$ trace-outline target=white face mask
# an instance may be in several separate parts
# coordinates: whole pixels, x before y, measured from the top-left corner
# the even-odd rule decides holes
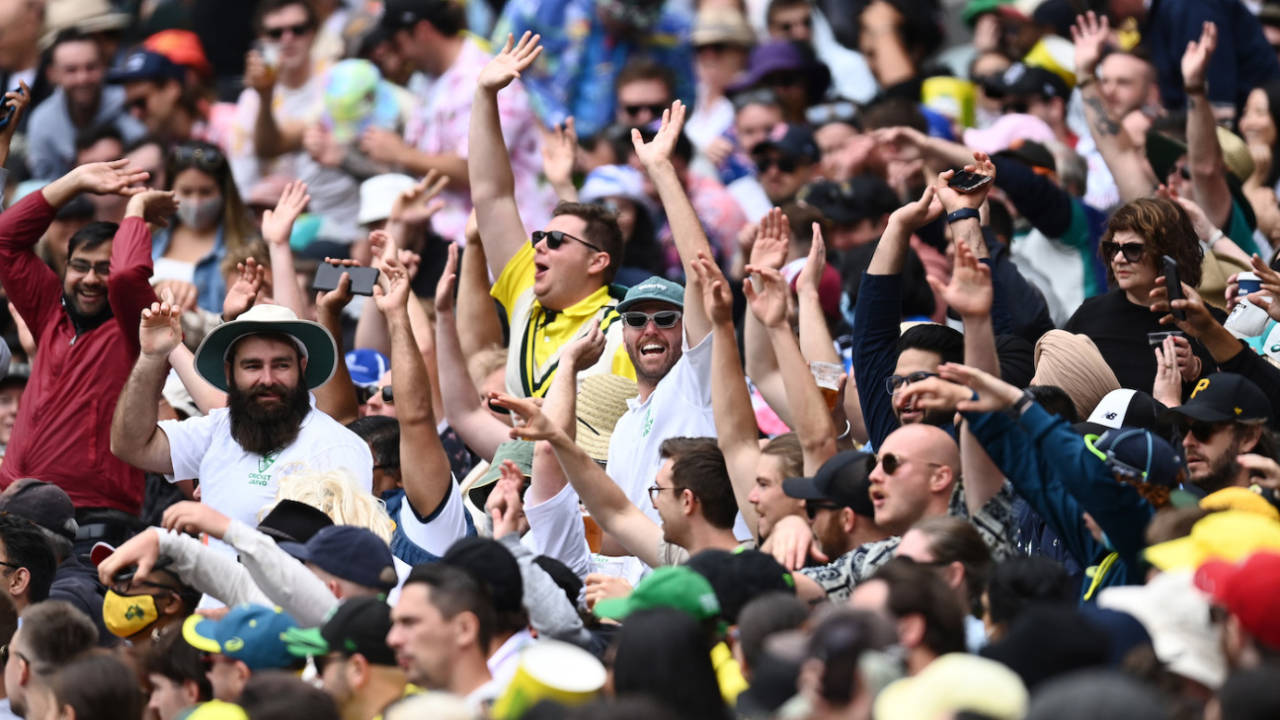
[[[182,224],[196,230],[206,230],[216,225],[221,216],[223,200],[219,194],[202,200],[180,200],[176,214]]]

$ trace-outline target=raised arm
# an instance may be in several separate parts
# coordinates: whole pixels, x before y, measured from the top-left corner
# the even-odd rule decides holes
[[[681,134],[687,108],[677,99],[668,110],[664,110],[660,129],[651,142],[643,143],[639,129],[632,129],[632,141],[637,157],[644,166],[662,202],[682,264],[686,280],[684,296],[684,331],[689,347],[696,346],[711,330],[703,304],[702,291],[692,264],[699,253],[713,254],[702,226],[670,160],[675,145]]]
[[[263,214],[262,235],[268,246],[271,265],[273,297],[276,303],[293,310],[299,318],[307,317],[304,290],[300,286],[294,267],[290,238],[294,222],[305,209],[310,200],[306,184],[300,181],[294,181],[287,184],[274,210],[268,210]]]
[[[343,340],[342,312],[353,298],[350,274],[343,272],[335,290],[317,292],[316,306],[317,320],[333,335],[338,351],[334,375],[323,385],[314,390],[317,407],[344,425],[359,417],[359,402],[345,359]],[[338,262],[351,266],[357,265],[354,260],[336,261],[326,257],[326,262]]]
[[[760,455],[758,430],[739,355],[733,317],[733,300],[728,283],[717,265],[705,254],[695,259],[694,268],[704,292],[704,301],[712,326],[712,348],[711,397],[718,445],[724,456],[738,507],[751,534],[758,537],[758,515],[748,497],[756,484],[758,462]]]
[[[1132,143],[1118,120],[1110,117],[1098,87],[1095,74],[1097,64],[1108,41],[1110,29],[1107,16],[1099,18],[1092,10],[1084,15],[1078,16],[1072,30],[1075,52],[1077,87],[1081,93],[1087,125],[1096,144],[1115,180],[1123,203],[1151,195],[1158,182],[1144,156]]]
[[[770,407],[789,428],[792,423],[790,406],[779,370],[777,359],[766,329],[752,312],[744,316],[743,339],[746,373]],[[768,267],[779,271],[786,262],[790,243],[790,222],[780,209],[775,207],[760,221],[750,251],[749,264],[755,267]]]
[[[226,393],[215,387],[202,377],[195,369],[193,352],[180,342],[168,355],[168,362],[177,373],[184,387],[200,411],[205,414],[216,408],[225,407],[227,403]]]
[[[812,228],[812,241],[808,258],[797,278],[797,312],[800,348],[804,359],[812,363],[817,362],[844,365],[831,334],[821,302],[819,290],[822,275],[826,266],[826,247],[819,223],[815,222]],[[858,443],[866,443],[867,437],[865,425],[857,399],[857,386],[846,377],[841,396],[841,402],[834,408],[832,417],[835,429],[839,435],[837,443],[849,436]],[[845,394],[852,394],[852,400],[845,402]],[[844,432],[846,426],[842,420],[847,422],[848,433]]]
[[[145,471],[168,474],[173,472],[172,459],[168,436],[157,425],[158,406],[167,369],[167,355],[182,341],[181,308],[154,302],[151,307],[142,311],[139,331],[140,354],[118,400],[112,422],[110,443],[112,453],[125,462]]]
[[[127,203],[125,215],[113,239],[111,258],[111,272],[108,278],[108,300],[114,317],[131,349],[136,351],[138,320],[142,311],[157,299],[150,283],[152,268],[150,226],[164,227],[177,208],[177,202],[172,192],[150,190],[133,195]]]
[[[484,244],[478,230],[475,211],[472,210],[465,229],[467,244],[461,258],[457,284],[456,314],[460,325],[468,329],[466,335],[460,338],[463,355],[469,357],[489,347],[503,344],[503,333],[501,321],[494,300],[489,293],[490,281]]]
[[[400,262],[394,242],[389,242],[382,260],[383,269],[372,298],[386,318],[391,338],[392,387],[396,388],[396,410],[400,428],[400,447],[403,484],[408,501],[419,516],[428,517],[442,504],[453,486],[450,464],[438,435],[426,368],[410,323],[408,305],[412,298],[408,271]]]
[[[602,529],[620,542],[628,551],[650,566],[659,566],[658,547],[663,538],[663,530],[633,505],[621,489],[588,454],[545,416],[531,399],[519,399],[501,394],[494,394],[493,401],[517,414],[524,423],[511,430],[511,437],[535,441],[545,440],[551,444],[567,476],[587,510]]]
[[[258,50],[250,50],[246,58],[244,85],[255,90],[259,96],[258,111],[255,119],[253,140],[255,153],[259,158],[272,159],[286,153],[301,150],[304,128],[301,124],[291,124],[281,125],[273,115],[273,100],[275,89],[275,75],[271,73]]]
[[[605,348],[605,338],[596,319],[587,334],[568,344],[561,352],[558,371],[544,399],[542,411],[545,416],[572,439],[576,438],[577,422],[576,409],[577,377],[580,370],[594,365],[599,359]],[[532,480],[526,495],[526,503],[536,505],[551,499],[563,489],[567,479],[553,450],[548,443],[539,442],[535,449]]]
[[[1204,209],[1215,226],[1220,228],[1226,226],[1230,218],[1233,201],[1226,179],[1226,168],[1218,138],[1214,113],[1206,92],[1206,71],[1217,44],[1218,32],[1214,22],[1203,22],[1200,39],[1189,42],[1182,57],[1181,69],[1188,101],[1187,131],[1187,166],[1190,172],[1194,199]]]
[[[491,60],[480,74],[471,113],[467,160],[472,200],[476,210],[479,229],[487,244],[486,250],[492,276],[498,277],[509,260],[527,240],[514,195],[515,182],[509,154],[502,135],[497,98],[498,92],[520,76],[541,53],[540,36],[525,32],[517,45],[509,35],[503,50]]]

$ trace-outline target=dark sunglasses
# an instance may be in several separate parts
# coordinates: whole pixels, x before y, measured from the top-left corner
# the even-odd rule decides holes
[[[1109,261],[1114,258],[1117,252],[1122,253],[1125,260],[1130,263],[1137,263],[1142,259],[1146,251],[1146,247],[1144,243],[1117,243],[1113,241],[1104,241],[1100,243],[1100,248],[1104,259]]]
[[[628,311],[621,314],[623,321],[630,327],[639,329],[645,327],[651,320],[657,328],[666,329],[673,328],[682,316],[681,311],[669,310],[652,313],[647,313],[640,311]]]
[[[624,113],[633,118],[640,116],[643,112],[647,110],[651,116],[659,117],[668,106],[665,104],[660,103],[658,104],[630,104],[622,106]]]
[[[903,387],[910,384],[932,377],[938,377],[938,373],[925,371],[917,371],[904,376],[894,375],[886,378],[886,390],[890,396]]]
[[[809,519],[812,521],[820,510],[839,510],[842,506],[836,503],[830,501],[809,499],[804,502],[805,511]]]
[[[394,404],[394,398],[393,389],[391,385],[379,387],[364,387],[362,386],[357,388],[358,399],[360,404],[365,404],[376,395],[380,394],[382,401],[386,404]]]
[[[912,460],[892,453],[883,453],[878,459],[878,463],[886,475],[892,475],[896,473],[896,470]],[[924,464],[934,467],[940,466],[940,463],[924,461]]]
[[[787,157],[762,155],[757,157],[755,161],[757,166],[758,171],[762,174],[768,172],[771,168],[776,166],[780,172],[787,173],[793,172],[797,169],[798,164],[794,158]]]
[[[67,268],[86,275],[91,269],[99,276],[104,277],[108,276],[110,272],[110,261],[91,263],[84,259],[78,258],[67,261]]]
[[[1189,424],[1188,430],[1195,438],[1198,442],[1205,443],[1210,442],[1213,436],[1231,423],[1215,423],[1199,421],[1195,421]]]
[[[263,33],[274,40],[281,40],[287,32],[295,37],[301,37],[311,32],[312,28],[310,23],[304,22],[299,24],[268,28],[264,28]]]
[[[576,241],[598,252],[605,252],[601,247],[577,237],[561,231],[554,230],[552,231],[534,231],[531,235],[532,241],[535,245],[545,240],[547,248],[551,250],[557,250],[565,243],[566,239]]]
[[[811,29],[813,24],[812,18],[807,16],[802,20],[791,22],[780,22],[775,24],[779,31],[783,34],[790,34],[793,28],[800,28]]]
[[[208,171],[220,170],[226,163],[226,159],[222,152],[211,146],[188,144],[174,146],[171,152],[173,161],[179,166],[194,167]]]

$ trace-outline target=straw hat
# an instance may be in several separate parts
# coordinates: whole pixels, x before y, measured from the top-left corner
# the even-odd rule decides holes
[[[609,374],[588,375],[580,381],[577,399],[577,420],[576,443],[599,463],[607,462],[610,442],[613,430],[619,419],[628,409],[627,400],[638,395],[638,387],[634,381],[620,376]]]
[[[115,11],[108,0],[47,0],[45,11],[44,30],[39,40],[39,47],[43,50],[51,46],[59,33],[65,30],[74,29],[86,34],[122,30],[130,25],[132,19],[129,13]]]

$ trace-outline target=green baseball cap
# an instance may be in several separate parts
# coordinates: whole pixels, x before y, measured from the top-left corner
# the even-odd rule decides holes
[[[642,580],[628,597],[604,599],[596,603],[593,613],[604,619],[621,620],[636,611],[664,607],[683,611],[700,622],[720,616],[720,606],[713,587],[705,577],[685,566],[667,566],[658,568]]]
[[[658,276],[652,276],[629,289],[621,302],[616,308],[618,312],[625,312],[636,304],[647,301],[659,301],[673,305],[678,308],[683,308],[684,293],[685,288],[681,285],[665,278]]]
[[[499,445],[496,450],[492,461],[486,471],[468,489],[468,496],[477,507],[483,509],[494,486],[501,477],[501,468],[505,460],[512,460],[525,477],[531,477],[534,448],[534,442],[520,440],[508,440]]]

